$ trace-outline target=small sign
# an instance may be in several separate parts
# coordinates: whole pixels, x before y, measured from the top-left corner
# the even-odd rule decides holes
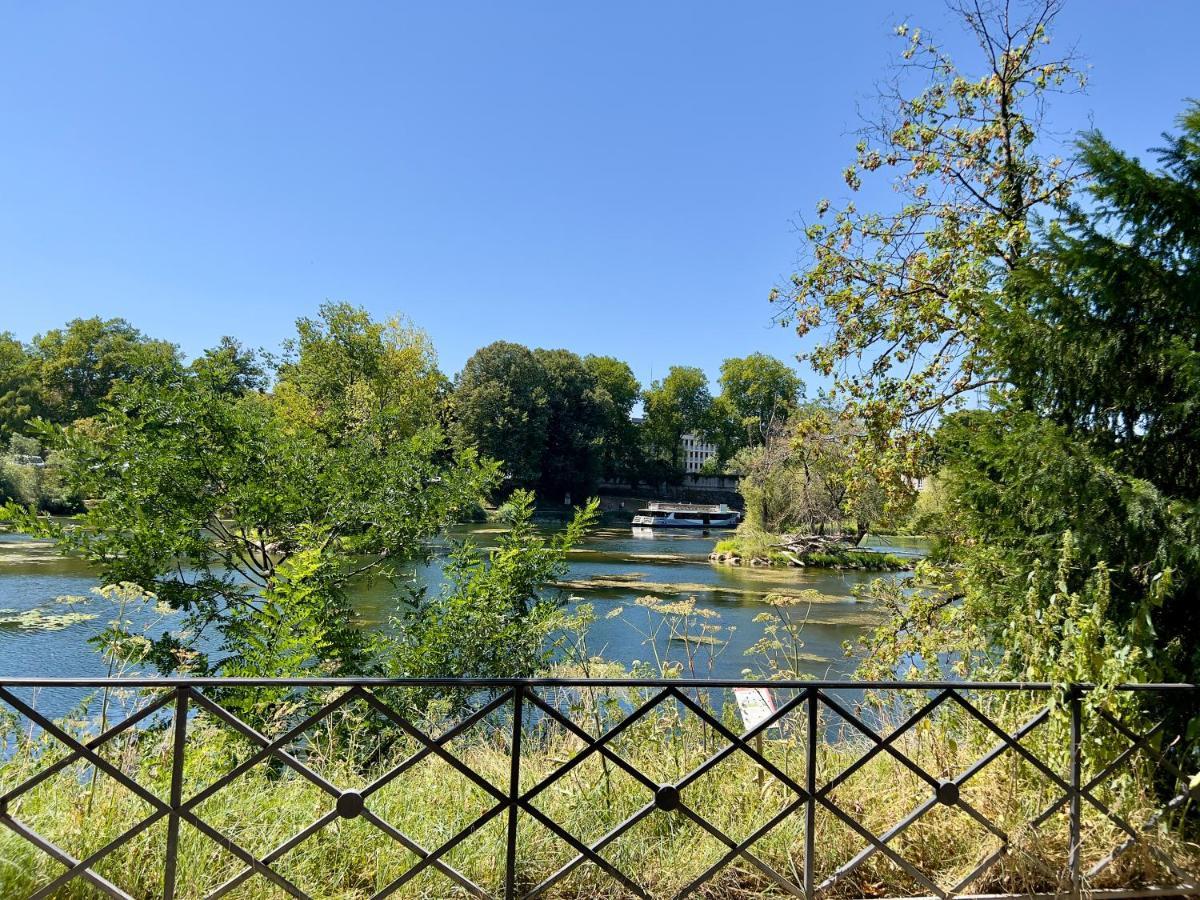
[[[748,731],[755,728],[775,713],[776,707],[770,689],[766,687],[741,687],[733,689],[744,726]]]

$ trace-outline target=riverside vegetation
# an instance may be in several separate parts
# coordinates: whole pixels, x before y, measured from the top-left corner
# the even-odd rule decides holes
[[[713,562],[728,565],[811,567],[833,569],[857,569],[871,571],[899,571],[913,568],[913,562],[891,553],[858,549],[848,542],[840,539],[824,540],[807,537],[769,534],[750,528],[740,528],[734,537],[717,541],[710,558]]]
[[[782,318],[803,332],[825,329],[810,362],[839,381],[834,400],[753,403],[737,463],[755,527],[781,533],[795,521],[831,524],[853,535],[868,523],[908,521],[937,540],[937,552],[902,585],[883,578],[862,595],[888,618],[860,646],[862,676],[1086,682],[1084,771],[1120,760],[1123,774],[1094,787],[1103,803],[1143,833],[1094,884],[1143,885],[1165,878],[1158,850],[1195,869],[1198,723],[1194,703],[1119,692],[1122,682],[1200,680],[1200,635],[1193,607],[1200,571],[1200,320],[1195,301],[1200,275],[1200,108],[1189,104],[1150,169],[1092,132],[1059,155],[1042,125],[1055,91],[1077,79],[1077,63],[1050,50],[1057,1],[1022,6],[955,5],[982,50],[974,61],[951,61],[922,30],[901,26],[899,72],[844,177],[850,190],[891,171],[904,203],[898,213],[822,204],[805,230],[805,266],[774,298]],[[181,630],[144,634],[119,617],[96,641],[115,667],[220,675],[526,676],[569,665],[574,675],[603,671],[586,648],[586,621],[570,621],[553,589],[568,551],[596,514],[590,504],[556,537],[531,528],[532,496],[514,492],[511,530],[493,552],[458,545],[440,592],[397,592],[400,622],[385,634],[356,629],[345,588],[354,578],[397,579],[401,561],[420,557],[433,535],[502,487],[503,472],[539,479],[540,473],[496,461],[470,422],[503,423],[488,377],[459,377],[476,398],[456,404],[426,336],[404,320],[379,323],[347,304],[327,304],[276,357],[256,357],[230,341],[190,364],[143,341],[118,342],[106,380],[72,378],[75,367],[50,368],[67,411],[31,435],[56,456],[56,493],[89,501],[73,528],[53,524],[19,502],[5,508],[10,521],[83,557],[136,601],[182,613]],[[1012,752],[968,780],[967,797],[1009,831],[1010,845],[979,890],[1061,891],[1068,847],[1061,810],[1037,830],[1020,825],[1060,792]],[[9,808],[72,853],[94,850],[148,809],[102,773],[73,764]],[[268,849],[323,812],[305,781],[266,764],[252,769],[197,810],[258,851]],[[412,861],[357,820],[337,823],[284,856],[283,871],[327,896],[366,896]],[[412,748],[390,725],[350,706],[294,747],[338,784],[361,785]],[[382,814],[429,845],[484,810],[475,790],[429,760],[379,794]],[[680,818],[655,813],[606,852],[663,893],[699,872],[717,849]],[[538,799],[547,813],[582,838],[597,835],[648,796],[612,767],[592,758]],[[954,809],[938,809],[892,842],[934,880],[948,886],[997,848]],[[786,791],[735,754],[685,799],[741,837],[785,803]],[[668,703],[629,729],[616,749],[666,781],[716,747],[713,730]],[[877,832],[895,824],[929,791],[894,755],[884,753],[835,789],[836,802]],[[949,708],[894,740],[931,774],[959,775],[996,741]],[[758,670],[765,679],[796,675],[806,603],[783,596],[763,608]],[[694,373],[675,371],[644,397],[661,454],[711,398]],[[217,699],[263,731],[279,734],[327,697],[225,687]],[[187,754],[188,785],[202,785],[231,767],[247,749],[213,718],[197,714]],[[129,732],[104,752],[160,792],[168,779],[169,737],[161,726]],[[712,624],[680,598],[644,604],[686,646],[689,667],[722,650]],[[0,832],[0,893],[19,896],[60,870],[8,830]],[[138,894],[157,892],[155,825],[97,866]],[[180,893],[195,897],[236,866],[210,841],[184,827]],[[63,751],[15,717],[7,721],[2,773],[6,786]],[[504,785],[508,766],[502,716],[495,729],[465,733],[452,746],[473,771]],[[502,825],[494,819],[446,857],[484,885],[496,885]],[[1154,746],[1172,753],[1186,790],[1170,808],[1175,783],[1147,754],[1135,754],[1099,713],[1110,710],[1138,734],[1166,719]],[[929,893],[881,854],[832,893]],[[426,690],[388,698],[437,732],[464,714],[468,699]],[[599,381],[559,354],[534,359],[503,348],[507,367],[591,391]],[[535,881],[571,852],[547,831],[523,825],[521,879]],[[584,693],[557,699],[595,734],[623,714],[622,698]],[[529,735],[526,777],[563,764],[575,743],[548,726]],[[1057,772],[1065,771],[1066,719],[1058,693],[1048,722],[1025,739]],[[864,844],[822,812],[816,869],[826,875]],[[800,822],[792,815],[755,850],[795,878]],[[768,890],[760,871],[739,860],[704,889],[717,898]],[[1128,842],[1086,803],[1084,864]],[[1018,692],[980,704],[1010,730],[1047,700]],[[623,895],[589,865],[555,890],[562,898]],[[795,723],[763,743],[783,771],[798,774],[803,754]],[[926,698],[863,698],[883,733]],[[851,739],[827,744],[817,767],[833,776],[863,749]],[[567,412],[540,409],[534,449],[544,455]],[[404,886],[408,896],[446,897],[457,890],[429,874]],[[33,390],[17,376],[0,395],[21,409]],[[637,673],[670,678],[681,671],[659,659]],[[260,879],[243,886],[248,896],[274,895]],[[714,716],[733,716],[732,704],[710,704]],[[76,881],[62,895],[92,896]]]
[[[1060,788],[1011,751],[975,768],[997,745],[996,735],[954,703],[945,703],[917,727],[896,731],[931,695],[916,689],[888,693],[826,692],[890,740],[902,757],[884,753],[860,764],[874,744],[831,707],[822,707],[816,777],[830,801],[875,835],[887,832],[903,813],[927,804],[931,787],[905,760],[937,779],[961,779],[963,799],[1009,836],[1005,851],[974,888],[981,892],[1068,892],[1066,804],[1060,804],[1036,829],[1028,824],[1061,798]],[[194,806],[196,815],[314,897],[370,897],[402,876],[419,858],[364,819],[334,820],[277,858],[272,852],[330,812],[332,797],[286,766],[264,760]],[[484,818],[442,861],[495,896],[502,893],[507,821],[495,799],[507,791],[511,765],[511,706],[503,705],[445,743],[447,751],[495,790],[495,794],[433,755],[370,794],[370,811],[429,851]],[[536,810],[581,842],[592,844],[647,805],[652,791],[615,762],[594,753],[575,764],[586,743],[554,719],[527,716],[521,745],[521,790],[528,791],[567,764],[570,773],[530,799]],[[153,811],[147,803],[85,761],[72,763],[9,805],[10,813],[78,859],[99,848]],[[363,789],[425,746],[362,700],[351,699],[281,747],[340,789]],[[1100,802],[1148,830],[1156,852],[1136,843],[1086,886],[1094,888],[1162,883],[1174,874],[1163,858],[1185,868],[1200,864],[1200,853],[1161,811],[1161,775],[1147,758],[1092,788]],[[603,850],[605,860],[653,896],[671,896],[727,855],[728,845],[683,816],[655,811]],[[682,788],[687,806],[736,842],[745,839],[799,801],[794,789],[740,752]],[[608,746],[652,784],[678,783],[728,743],[717,727],[674,700],[654,706]],[[997,850],[997,837],[960,812],[936,804],[889,845],[929,881],[949,890]],[[680,662],[657,656],[634,669],[633,676],[675,678],[700,676],[723,651],[720,622],[692,602],[646,597],[644,627],[632,610],[615,610],[658,646],[681,639],[689,650]],[[815,873],[830,897],[927,892],[927,884],[880,854],[845,876],[836,872],[864,848],[862,836],[823,808],[816,815]],[[1055,772],[1068,771],[1068,718],[1053,693],[1022,691],[996,695],[963,691],[968,700]],[[184,799],[200,794],[259,747],[200,706],[192,716],[184,760]],[[346,688],[287,689],[205,689],[267,736],[286,734],[315,710],[344,696]],[[654,698],[655,688],[541,688],[535,693],[594,740]],[[433,738],[452,732],[496,693],[473,689],[384,687],[374,693]],[[766,683],[797,676],[810,597],[775,596],[762,615],[763,637],[751,652]],[[132,729],[104,746],[102,757],[161,798],[168,795],[173,756],[171,728]],[[185,822],[180,832],[178,897],[200,898],[243,871],[244,862]],[[1125,739],[1103,715],[1112,712],[1137,733],[1149,726],[1131,697],[1102,689],[1084,699],[1086,773],[1118,760]],[[138,897],[161,893],[162,823],[144,830],[94,868]],[[576,851],[527,812],[518,824],[518,883],[529,889],[574,857]],[[9,714],[4,719],[4,784],[16,784],[64,755],[61,743]],[[5,829],[0,832],[0,885],[6,896],[24,896],[61,874],[62,866]],[[544,671],[551,677],[574,679],[631,674],[589,654],[590,608],[561,624],[559,660]],[[808,722],[802,707],[768,730],[760,747],[765,759],[793,783],[804,784]],[[804,866],[804,816],[794,811],[752,846],[755,855],[796,883]],[[702,896],[771,895],[774,883],[750,861],[737,858],[707,879]],[[584,863],[545,894],[552,898],[630,897],[620,882],[598,866]],[[1127,842],[1127,834],[1089,805],[1085,809],[1081,858],[1085,871]],[[417,898],[467,897],[470,893],[440,872],[428,869],[402,886],[394,896]],[[722,690],[686,688],[684,694],[730,732],[741,732],[735,705]],[[116,723],[152,703],[160,692],[115,689],[103,695],[105,722]],[[95,718],[82,710],[60,724],[82,741],[95,736]],[[255,875],[238,887],[239,897],[276,897],[280,889]],[[74,881],[55,896],[87,898],[95,891]],[[1031,712],[1048,704],[1052,712],[1030,729]],[[779,705],[796,695],[793,689],[775,688]],[[117,590],[124,603],[138,600],[135,588]]]
[[[980,892],[1066,892],[1067,829],[1062,810],[1036,830],[1025,825],[1057,798],[1057,790],[1009,754],[964,783],[961,796],[1010,835],[1008,851],[976,886]],[[271,864],[279,873],[316,897],[368,897],[402,875],[418,859],[362,819],[336,820]],[[262,763],[196,807],[195,813],[260,858],[328,812],[332,799],[299,775]],[[41,785],[20,805],[19,818],[77,857],[103,844],[149,812],[146,803],[78,763]],[[438,759],[420,764],[369,797],[370,810],[430,850],[495,806],[494,797]],[[725,854],[728,847],[684,817],[656,811],[603,851],[604,858],[656,897],[671,896]],[[375,720],[359,704],[345,707],[295,746],[307,765],[338,786],[365,786],[421,747],[410,737]],[[647,787],[594,754],[531,803],[582,842],[593,842],[651,800]],[[683,791],[684,802],[735,840],[744,839],[798,797],[738,752]],[[645,717],[613,743],[613,750],[657,783],[675,782],[725,743],[715,732],[671,702]],[[891,845],[934,883],[951,888],[996,848],[996,838],[963,814],[937,806]],[[926,801],[930,786],[886,753],[854,772],[830,794],[830,799],[876,834],[884,834],[907,811]],[[994,745],[996,739],[963,713],[946,712],[896,741],[896,748],[936,776],[956,777]],[[191,727],[184,796],[191,796],[221,776],[252,747],[210,716],[201,715]],[[443,857],[445,862],[495,896],[502,894],[506,815],[494,816]],[[198,898],[241,871],[243,864],[186,823],[181,830],[179,897]],[[161,825],[147,829],[96,867],[138,897],[161,893]],[[501,715],[454,740],[447,749],[500,792],[508,788],[510,726]],[[157,794],[166,797],[171,757],[169,729],[122,739],[104,755]],[[521,751],[522,789],[527,791],[578,753],[583,744],[563,728],[544,723],[527,729]],[[574,857],[573,849],[524,812],[518,832],[519,883],[529,888]],[[7,830],[0,834],[0,885],[7,896],[24,896],[63,869]],[[881,854],[828,889],[832,897],[929,892],[925,886]],[[623,702],[648,700],[649,692],[583,691],[573,695],[543,694],[593,734],[620,718]],[[797,883],[803,866],[803,814],[793,814],[752,847],[755,855]],[[815,871],[822,882],[865,845],[861,837],[823,810],[817,816]],[[1159,803],[1148,770],[1134,768],[1132,776],[1100,795],[1137,823],[1153,817]],[[736,860],[704,885],[702,896],[737,897],[773,894],[773,882],[746,860]],[[1136,846],[1089,888],[1161,882],[1172,874],[1151,854]],[[628,891],[596,865],[584,864],[546,894],[557,898],[626,897]],[[804,722],[793,717],[785,734],[770,734],[762,745],[766,759],[803,785]],[[1086,871],[1125,835],[1091,810],[1085,819],[1082,861]],[[869,744],[847,735],[822,749],[817,776],[825,784],[853,763]],[[1065,760],[1065,722],[1060,717],[1022,743],[1060,771]],[[443,898],[468,894],[443,874],[427,870],[400,888],[395,897]],[[37,737],[25,736],[5,769],[6,782],[31,774],[49,749]],[[1162,824],[1152,834],[1157,848],[1185,867],[1197,863],[1195,849]],[[982,707],[1014,731],[1035,698],[1011,697]],[[257,875],[240,886],[239,897],[275,897],[281,892]],[[432,710],[420,726],[436,735],[452,723]],[[76,883],[57,896],[90,898],[95,892]],[[263,724],[270,734],[283,731],[291,717]],[[321,691],[307,703],[329,700],[334,694]],[[384,697],[405,705],[395,690]],[[1095,734],[1100,720],[1088,715]]]

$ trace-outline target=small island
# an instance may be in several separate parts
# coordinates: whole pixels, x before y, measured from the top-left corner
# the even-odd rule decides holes
[[[712,563],[732,566],[846,569],[870,571],[903,571],[912,569],[915,561],[898,555],[861,547],[853,537],[841,535],[807,535],[791,534],[777,535],[755,531],[742,532],[740,528],[735,535],[717,542],[709,558]]]

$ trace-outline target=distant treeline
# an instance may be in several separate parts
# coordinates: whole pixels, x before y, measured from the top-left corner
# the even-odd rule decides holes
[[[506,489],[528,488],[551,500],[584,495],[604,480],[643,486],[679,482],[684,470],[682,435],[692,433],[716,446],[716,454],[706,462],[706,473],[724,473],[740,450],[758,445],[801,403],[805,385],[786,363],[761,353],[723,361],[715,395],[702,368],[672,365],[665,377],[643,388],[627,363],[612,356],[580,355],[565,349],[534,349],[501,340],[476,351],[453,380],[438,372],[441,419],[457,448],[473,447],[500,463]],[[90,420],[110,400],[115,385],[168,378],[186,363],[176,344],[147,336],[125,319],[78,318],[25,343],[10,333],[0,333],[0,496],[60,513],[79,508],[82,498],[68,495],[57,476],[58,458],[44,437],[48,427]],[[229,392],[273,391],[274,361],[228,336],[189,365],[224,371]],[[644,416],[633,416],[640,403]]]
[[[12,499],[53,512],[70,512],[79,508],[82,499],[71,494],[62,477],[60,455],[40,439],[45,424],[68,424],[94,417],[116,383],[152,377],[180,359],[178,349],[169,342],[148,338],[123,319],[78,319],[24,343],[8,332],[0,333],[0,500]]]
[[[666,377],[643,388],[627,363],[610,356],[580,356],[568,350],[531,349],[501,340],[480,349],[468,360],[453,386],[453,432],[460,443],[477,446],[484,455],[501,461],[510,482],[556,499],[568,492],[591,489],[601,479],[641,485],[678,482],[684,470],[682,435],[692,432],[716,445],[718,454],[709,461],[710,471],[718,474],[739,449],[760,440],[772,421],[785,419],[803,395],[803,382],[785,363],[761,353],[723,361],[717,395],[713,395],[705,372],[692,366],[671,366]],[[640,400],[645,413],[639,422],[632,414]]]

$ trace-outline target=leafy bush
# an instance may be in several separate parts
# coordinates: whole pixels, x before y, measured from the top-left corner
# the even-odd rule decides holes
[[[301,319],[271,394],[259,392],[238,355],[215,351],[188,367],[178,363],[153,378],[116,383],[97,417],[47,432],[65,458],[66,486],[91,502],[74,529],[45,520],[27,505],[10,503],[4,513],[26,531],[47,536],[96,565],[103,583],[132,583],[183,614],[180,632],[158,636],[150,661],[161,670],[274,675],[307,651],[280,645],[285,635],[299,633],[326,670],[360,674],[376,666],[349,606],[344,588],[356,577],[393,577],[407,561],[425,552],[427,539],[480,498],[496,479],[496,467],[468,451],[452,455],[436,414],[441,383],[427,338],[400,323],[378,324],[363,312],[342,304],[327,304],[316,321]]]
[[[0,499],[13,501],[26,506],[40,506],[40,489],[38,471],[34,466],[20,464],[10,457],[0,458]]]
[[[533,525],[534,496],[528,491],[516,491],[506,504],[511,525],[494,550],[486,552],[469,541],[456,544],[444,569],[444,582],[438,594],[429,597],[424,587],[410,599],[409,607],[396,624],[395,635],[379,646],[391,675],[409,677],[509,677],[533,675],[549,664],[555,652],[547,639],[562,623],[563,602],[552,583],[566,573],[567,554],[597,517],[598,501],[594,500],[577,512],[565,529],[548,536]]]

